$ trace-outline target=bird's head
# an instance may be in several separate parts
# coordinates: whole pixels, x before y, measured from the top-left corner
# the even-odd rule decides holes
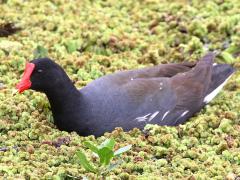
[[[27,63],[21,81],[17,84],[16,88],[17,88],[19,93],[21,93],[26,90],[28,89],[37,90],[35,91],[45,92],[50,89],[59,85],[63,77],[63,73],[64,73],[61,67],[49,58],[38,58],[40,59],[35,59]]]

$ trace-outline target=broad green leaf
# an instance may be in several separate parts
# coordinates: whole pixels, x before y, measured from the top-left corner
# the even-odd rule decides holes
[[[114,152],[114,156],[120,155],[121,154],[131,149],[132,145],[128,145],[126,146],[125,146],[121,148]]]
[[[92,141],[86,141],[82,143],[92,151],[95,153],[98,153],[98,149],[95,145],[90,142]]]
[[[240,50],[239,46],[236,45],[232,45],[228,47],[225,51],[231,54],[233,54],[239,52]]]
[[[45,48],[39,45],[38,45],[34,51],[33,50],[34,58],[42,58],[47,57],[48,53],[48,50]]]
[[[234,63],[235,60],[233,56],[229,53],[225,51],[221,53],[221,57],[223,58],[225,62],[231,64],[229,63]]]
[[[100,159],[100,163],[101,165],[105,165],[105,166],[109,164],[111,159],[113,158],[114,154],[114,152],[107,147],[104,147],[100,149],[99,150],[98,154]]]
[[[77,50],[79,47],[77,42],[73,40],[70,40],[64,43],[64,44],[69,54],[70,53],[71,53]]]
[[[92,172],[96,172],[96,171],[92,165],[90,164],[85,155],[85,154],[80,151],[77,151],[76,154],[78,157],[81,165],[88,171]]]
[[[100,149],[104,147],[107,147],[111,150],[113,150],[115,144],[115,140],[111,138],[112,139],[107,139],[99,146],[99,150]]]

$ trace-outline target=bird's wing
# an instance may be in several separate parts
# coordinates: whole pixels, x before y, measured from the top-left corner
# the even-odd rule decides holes
[[[170,82],[172,88],[175,92],[177,99],[177,101],[173,109],[169,110],[168,115],[166,115],[164,122],[165,125],[176,125],[181,124],[184,122],[195,113],[201,109],[203,105],[203,101],[211,82],[212,70],[212,65],[215,54],[209,53],[200,60],[194,68],[190,71],[186,73],[182,73],[178,74],[171,78]]]
[[[143,68],[144,69],[135,70],[134,73],[135,73],[134,78],[146,78],[163,77],[171,77],[179,73],[187,72],[188,71],[196,65],[196,62],[185,62],[181,63],[163,64],[151,67]]]
[[[179,73],[182,73],[190,71],[196,64],[195,62],[183,62],[185,63],[173,64],[163,64],[151,67],[144,68],[140,69],[130,70],[117,72],[113,74],[108,75],[98,79],[108,81],[112,83],[118,85],[116,86],[121,86],[128,83],[132,80],[140,79],[144,80],[145,79],[149,80],[151,78],[163,78],[172,77]]]

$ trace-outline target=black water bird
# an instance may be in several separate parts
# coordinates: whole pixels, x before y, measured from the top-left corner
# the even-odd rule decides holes
[[[19,93],[27,89],[31,89],[45,93],[50,103],[55,123],[58,128],[69,132],[74,131],[83,136],[90,135],[100,136],[105,132],[111,131],[116,127],[121,127],[126,131],[133,129],[135,127],[142,129],[148,123],[161,125],[176,126],[185,122],[214,98],[234,72],[234,70],[230,65],[212,63],[215,56],[211,51],[197,62],[187,62],[175,64],[166,64],[135,70],[120,71],[113,74],[107,75],[95,80],[82,89],[78,90],[61,67],[53,61],[48,58],[35,59],[28,63],[21,81],[17,86]]]

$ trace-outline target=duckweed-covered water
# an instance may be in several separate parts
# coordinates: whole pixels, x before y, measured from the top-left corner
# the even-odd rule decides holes
[[[118,168],[109,173],[107,179],[187,179],[191,180],[204,179],[226,179],[231,180],[240,175],[240,75],[238,71],[240,64],[240,0],[177,0],[173,1],[155,0],[104,0],[100,1],[84,0],[58,0],[50,1],[0,0],[0,167],[0,179],[66,179],[68,175],[80,179],[85,176],[91,179],[97,179],[96,175],[86,172],[77,161],[75,154],[76,150],[83,150],[93,162],[97,161],[90,151],[82,145],[83,141],[90,140],[97,144],[112,136],[117,142],[116,149],[131,143],[133,148],[122,156],[124,163]],[[61,132],[53,124],[53,120],[48,102],[45,95],[35,92],[29,91],[13,96],[15,85],[21,77],[26,62],[38,56],[49,56],[63,67],[79,89],[89,82],[103,75],[120,70],[137,68],[170,62],[195,61],[209,50],[216,50],[219,54],[215,62],[232,64],[237,71],[219,95],[199,113],[185,124],[178,127],[162,127],[155,125],[147,125],[144,133],[136,129],[129,132],[124,132],[119,128],[99,138],[91,137],[81,137],[74,133]],[[18,28],[15,32],[10,29]],[[7,23],[13,23],[10,27]]]

